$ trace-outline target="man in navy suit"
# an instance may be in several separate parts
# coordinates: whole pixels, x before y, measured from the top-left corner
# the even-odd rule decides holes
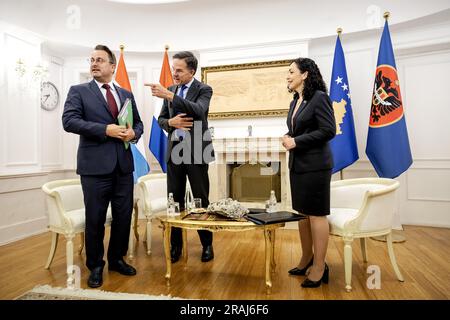
[[[166,89],[159,84],[151,84],[152,95],[164,99],[163,105],[158,120],[159,126],[168,133],[168,145],[166,154],[167,170],[167,192],[173,194],[175,201],[180,203],[180,209],[184,210],[185,202],[186,181],[188,177],[194,197],[202,199],[202,206],[206,208],[209,204],[209,180],[208,171],[209,163],[214,161],[214,153],[211,136],[208,127],[209,106],[213,91],[211,87],[202,83],[194,78],[198,64],[196,57],[189,50],[176,53],[173,57],[173,78],[175,85]],[[205,230],[198,230],[199,237],[203,248],[201,258],[201,262],[207,262],[215,258],[212,244],[213,240],[212,232]],[[180,228],[172,228],[171,235],[171,262],[178,261],[182,251],[182,234]]]
[[[102,274],[105,263],[103,259],[104,251],[103,242],[107,210],[110,203],[112,215],[111,233],[107,255],[109,269],[125,275],[135,275],[136,271],[133,267],[127,264],[123,259],[127,251],[133,204],[133,174],[134,168],[131,148],[126,149],[123,141],[137,142],[143,131],[143,126],[132,93],[115,85],[112,80],[116,65],[116,57],[107,46],[97,45],[91,55],[90,62],[90,72],[94,79],[88,83],[72,86],[69,91],[65,104],[62,119],[64,130],[80,135],[80,139],[77,157],[77,172],[81,177],[81,183],[84,196],[86,223],[85,232],[86,254],[86,264],[91,272],[88,281],[89,287],[98,287],[102,285]],[[121,107],[127,98],[131,98],[134,119],[132,127],[118,126],[117,117]]]

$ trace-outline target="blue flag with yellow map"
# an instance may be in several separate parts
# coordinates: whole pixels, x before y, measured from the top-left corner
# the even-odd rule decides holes
[[[381,39],[376,72],[373,90],[372,103],[371,107],[367,140],[366,153],[377,173],[380,177],[391,178],[395,178],[408,169],[412,163],[412,157],[409,142],[400,89],[396,67],[394,54],[387,21],[386,21]]]
[[[346,70],[345,59],[339,36],[338,35],[336,42],[331,82],[330,87],[330,96],[333,106],[336,123],[336,135],[330,142],[331,148],[333,155],[334,165],[332,173],[342,170],[353,163],[359,158],[356,139],[350,92],[348,79]]]

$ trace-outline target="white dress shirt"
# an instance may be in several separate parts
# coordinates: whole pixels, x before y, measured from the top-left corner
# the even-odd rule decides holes
[[[110,87],[111,92],[116,102],[118,109],[119,113],[122,107],[118,93],[114,84],[112,80],[111,82],[107,83]],[[106,89],[102,87],[104,83],[101,83],[94,79],[94,80],[98,86],[106,102],[107,102],[107,100],[106,95],[107,91]]]

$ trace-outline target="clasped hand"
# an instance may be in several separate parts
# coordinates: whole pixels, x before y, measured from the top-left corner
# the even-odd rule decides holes
[[[184,113],[180,114],[179,114],[172,118],[168,120],[169,127],[170,126],[179,129],[186,130],[184,131],[189,131],[190,129],[193,125],[193,118],[191,117],[184,117],[187,115]]]
[[[127,126],[112,124],[108,124],[106,130],[106,135],[110,137],[117,138],[123,141],[127,142],[131,140],[135,137],[135,133],[133,129],[128,124]]]
[[[294,138],[293,138],[288,135],[284,135],[282,139],[282,145],[287,149],[285,150],[290,150],[296,147],[296,144]]]

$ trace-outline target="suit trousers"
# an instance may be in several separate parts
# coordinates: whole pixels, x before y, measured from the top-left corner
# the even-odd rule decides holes
[[[206,208],[209,204],[209,187],[208,164],[174,164],[170,159],[167,164],[167,193],[173,193],[175,203],[179,202],[180,206],[180,210],[185,210],[185,204],[186,180],[188,177],[194,198],[202,198],[202,206]],[[212,245],[213,236],[212,232],[205,230],[197,230],[203,247],[210,245]],[[181,247],[182,245],[182,234],[180,228],[172,228],[171,233],[171,245]]]
[[[99,266],[103,267],[105,263],[103,259],[104,253],[104,249],[103,242],[105,230],[105,224],[108,206],[111,202],[112,222],[107,257],[109,263],[114,263],[124,257],[127,253],[131,220],[133,205],[133,192],[134,186],[132,173],[122,173],[118,165],[111,174],[101,175],[81,175],[81,181],[84,197],[86,222],[85,233],[86,255],[86,265],[91,270]]]

